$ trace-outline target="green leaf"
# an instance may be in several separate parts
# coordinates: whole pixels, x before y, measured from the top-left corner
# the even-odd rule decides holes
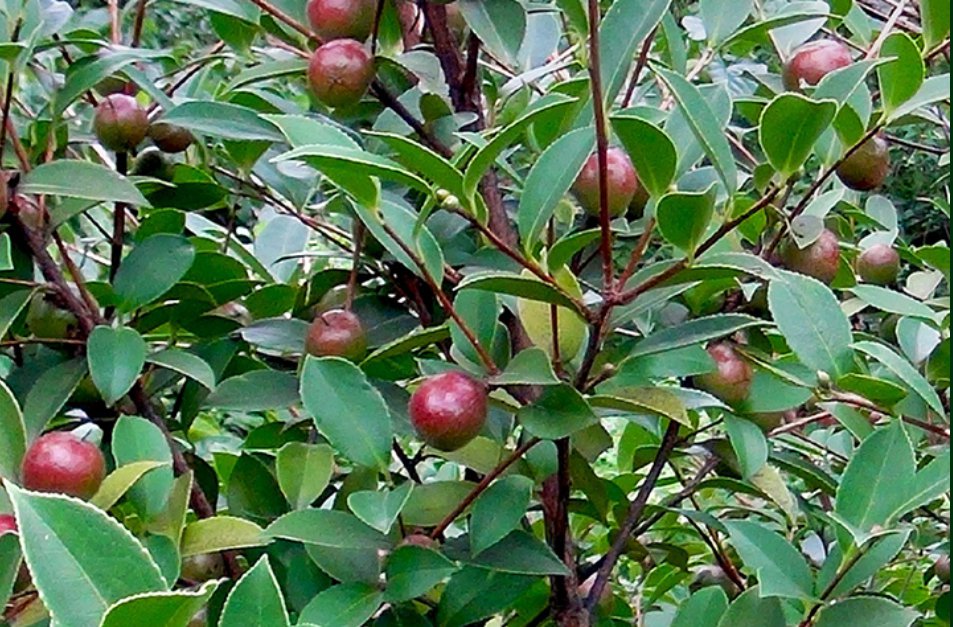
[[[384,535],[365,524],[352,514],[342,511],[318,509],[306,509],[288,513],[278,519],[265,529],[265,534],[272,538],[280,538],[327,547],[349,549],[377,548],[382,549],[390,547],[390,542]]]
[[[911,316],[921,318],[928,321],[933,322],[935,316],[933,310],[925,304],[910,297],[900,292],[879,286],[864,284],[859,284],[850,289],[854,295],[866,303],[880,310],[905,316]]]
[[[418,172],[430,179],[438,186],[457,196],[461,200],[466,201],[470,199],[464,195],[463,180],[463,174],[449,161],[441,155],[413,140],[404,136],[391,133],[366,132],[371,136],[382,140],[390,148],[396,152],[400,161],[408,168]]]
[[[917,611],[904,607],[889,599],[881,597],[853,597],[825,607],[818,615],[815,627],[842,627],[846,625],[875,625],[879,627],[909,627],[921,615]]]
[[[814,144],[831,123],[837,110],[837,103],[833,100],[815,101],[801,94],[788,92],[777,96],[763,109],[759,124],[759,141],[771,166],[780,174],[781,181],[785,181],[792,175],[797,172],[811,154]]]
[[[762,597],[784,597],[798,599],[812,599],[813,578],[806,560],[788,540],[775,532],[760,524],[750,521],[725,521],[725,525],[730,535],[732,543],[747,567],[756,572]]]
[[[479,344],[488,352],[492,352],[493,342],[498,327],[499,307],[496,295],[487,291],[471,289],[459,290],[454,299],[454,307],[463,321],[474,334]],[[482,364],[480,357],[462,329],[455,321],[451,319],[450,326],[451,335],[454,349],[467,359],[475,364]]]
[[[670,137],[660,128],[648,121],[636,116],[622,113],[611,117],[612,128],[625,148],[635,167],[640,181],[653,197],[659,197],[667,192],[675,176],[677,164],[677,151]]]
[[[257,114],[253,109],[233,104],[205,100],[187,102],[177,106],[160,118],[161,121],[186,128],[196,133],[225,139],[243,141],[254,140],[276,142],[282,141],[282,137],[275,127]]]
[[[629,354],[629,358],[660,353],[674,349],[701,343],[711,340],[725,337],[745,328],[764,325],[764,321],[749,315],[741,314],[718,314],[710,316],[694,319],[679,325],[662,330],[649,336],[637,344]]]
[[[532,534],[522,530],[514,530],[497,543],[482,551],[472,560],[472,564],[493,570],[518,574],[545,575],[568,575],[568,569],[546,544]]]
[[[873,358],[882,364],[915,392],[935,412],[941,416],[945,415],[942,403],[936,391],[927,381],[908,361],[886,346],[877,342],[863,341],[853,344],[853,348]]]
[[[484,290],[521,297],[530,300],[545,302],[576,310],[575,304],[561,291],[552,285],[536,278],[513,273],[508,273],[487,271],[474,273],[467,276],[458,284],[457,289],[461,290],[467,288]]]
[[[437,612],[437,624],[443,627],[463,627],[487,618],[509,606],[534,582],[537,578],[473,567],[465,567],[452,576],[441,596]]]
[[[362,582],[350,582],[332,586],[322,591],[314,597],[302,611],[297,625],[310,624],[319,626],[350,627],[359,627],[367,623],[381,605],[384,595],[377,587]]]
[[[107,55],[100,58],[95,58],[86,63],[81,61],[68,67],[64,84],[55,93],[54,115],[60,116],[74,100],[93,87],[103,79],[115,74],[136,61],[143,60],[157,59],[163,56],[167,56],[167,52],[125,48],[121,50],[113,50]]]
[[[694,593],[686,600],[680,604],[670,627],[717,627],[719,620],[728,608],[728,598],[720,586],[710,586],[701,589]]]
[[[28,443],[42,433],[49,421],[55,417],[88,372],[85,358],[77,357],[58,364],[42,373],[31,388],[23,404],[23,419]]]
[[[833,598],[849,594],[853,589],[877,575],[880,570],[898,554],[909,538],[911,530],[907,529],[900,532],[890,534],[874,542],[869,548],[865,548],[862,555],[854,562],[831,590],[828,597]],[[825,567],[821,572],[815,586],[816,590],[824,590],[829,585],[836,574],[836,570],[829,570],[825,561]],[[828,556],[827,560],[834,560],[834,564],[840,567],[844,567],[843,556],[839,547],[835,547]],[[821,577],[829,572],[829,577]]]
[[[742,478],[748,479],[759,471],[767,463],[768,453],[768,445],[764,434],[756,423],[730,415],[726,415],[724,419],[729,440],[736,455],[741,470]]]
[[[300,391],[305,407],[312,416],[319,431],[328,438],[329,442],[347,458],[364,466],[375,468],[386,468],[390,461],[391,442],[393,435],[388,409],[382,396],[367,380],[363,372],[353,364],[343,359],[334,357],[319,358],[308,356],[301,374]]]
[[[489,380],[491,384],[496,386],[519,385],[551,385],[561,383],[553,370],[552,363],[546,352],[537,347],[530,347],[521,351],[510,360],[503,372]]]
[[[384,228],[382,224],[387,224],[404,243],[422,259],[425,269],[435,280],[440,281],[444,272],[444,261],[442,251],[439,244],[427,227],[417,225],[417,214],[398,203],[385,200],[381,203],[379,212],[372,212],[360,204],[353,206],[368,230],[382,246],[406,267],[419,276],[423,276],[422,271],[413,260]]]
[[[218,515],[214,517],[198,520],[189,524],[184,528],[180,550],[182,557],[235,549],[260,546],[266,543],[261,527],[251,521],[231,516]]]
[[[215,374],[207,362],[198,356],[180,349],[170,348],[146,356],[146,362],[177,372],[197,382],[207,389],[211,390],[215,388]]]
[[[141,513],[147,517],[153,516],[164,510],[172,486],[173,476],[171,465],[172,456],[167,439],[160,429],[148,420],[137,417],[123,416],[117,422],[113,430],[111,445],[113,455],[118,466],[141,461],[151,461],[160,462],[168,466],[163,469],[157,470],[144,477],[132,487],[129,494],[130,499]]]
[[[783,627],[787,625],[779,598],[775,597],[761,597],[759,586],[753,586],[745,591],[733,601],[718,623],[718,627]]]
[[[656,67],[656,72],[672,93],[693,134],[712,163],[727,191],[731,194],[737,189],[738,180],[737,170],[732,152],[721,125],[712,111],[706,99],[702,96],[697,87],[688,82],[685,78],[673,72]]]
[[[417,327],[409,333],[379,347],[369,354],[362,363],[362,367],[377,361],[385,361],[390,358],[408,353],[419,348],[439,343],[449,337],[449,328],[447,324],[433,327]]]
[[[893,32],[883,42],[880,52],[880,58],[894,57],[894,59],[877,67],[877,71],[884,111],[885,115],[889,115],[901,105],[915,96],[923,83],[925,69],[919,48],[908,34],[901,32]]]
[[[480,39],[482,43],[493,56],[511,66],[515,66],[526,31],[526,11],[522,4],[516,0],[459,0],[459,8],[467,24]]]
[[[925,51],[931,50],[945,39],[950,33],[950,3],[943,0],[920,0],[920,11]]]
[[[135,330],[127,327],[114,328],[106,326],[98,326],[90,333],[87,344],[87,358],[90,375],[107,406],[111,406],[128,392],[136,381],[145,362],[147,348],[145,342]]]
[[[525,249],[532,249],[547,223],[553,215],[557,205],[568,191],[591,153],[595,144],[594,127],[585,127],[565,134],[550,145],[535,162],[527,176],[517,212],[517,223],[520,236]]]
[[[322,172],[328,167],[337,170],[346,170],[349,174],[356,173],[360,175],[377,177],[395,182],[425,192],[430,192],[430,186],[421,178],[399,164],[385,157],[359,149],[329,144],[314,144],[299,147],[280,155],[275,160],[279,162],[293,160],[303,160]]]
[[[103,512],[77,499],[60,495],[31,493],[7,482],[6,487],[18,521],[24,557],[45,605],[61,625],[97,625],[111,604],[131,595],[165,590],[167,586],[158,568],[138,541],[122,526]]]
[[[915,111],[921,107],[950,98],[949,97],[950,74],[945,74],[931,77],[925,80],[915,96],[914,96],[895,109],[889,117],[888,121],[896,120]]]
[[[707,230],[713,214],[715,197],[714,186],[709,186],[706,190],[699,192],[670,192],[659,200],[656,210],[656,215],[660,231],[666,240],[692,256]]]
[[[219,581],[208,581],[196,589],[149,593],[124,599],[112,605],[104,617],[100,627],[127,627],[131,625],[148,625],[152,627],[188,627],[190,619],[206,604],[219,585]]]
[[[402,517],[404,524],[425,527],[435,526],[439,523],[467,497],[474,488],[474,484],[466,481],[448,481],[436,481],[419,485],[415,488],[403,510]]]
[[[192,245],[185,237],[166,234],[157,234],[146,239],[140,243],[125,257],[113,283],[113,287],[124,311],[131,311],[143,305],[149,304],[163,295],[182,278],[192,265],[196,253]]]
[[[917,507],[925,505],[937,498],[950,491],[950,471],[951,452],[948,448],[925,467],[919,470],[916,474],[912,489],[904,494],[904,500],[895,510],[892,518],[898,518]]]
[[[838,377],[852,370],[851,333],[850,323],[830,289],[816,279],[792,272],[779,271],[779,278],[770,282],[768,292],[768,304],[773,317],[781,333],[790,347],[804,365],[816,371],[823,371],[834,377]]]
[[[0,380],[0,478],[15,482],[19,474],[21,461],[26,449],[27,435],[22,413],[16,398],[7,385],[5,381]]]
[[[225,93],[231,92],[260,81],[265,81],[292,76],[299,76],[306,73],[308,65],[308,59],[293,58],[274,61],[265,61],[243,69],[222,88]],[[267,120],[269,116],[261,116]]]
[[[20,570],[23,565],[22,561],[18,535],[9,532],[0,535],[0,601],[6,606],[12,593]]]
[[[727,4],[720,0],[702,0],[699,4],[699,16],[704,24],[709,44],[716,45],[735,32],[746,20],[754,7],[754,0],[736,0]]]
[[[357,518],[369,526],[385,534],[389,533],[410,496],[413,488],[412,482],[407,482],[391,490],[377,491],[361,491],[350,494],[347,499],[348,506]]]
[[[387,586],[385,592],[386,599],[393,603],[411,600],[427,593],[436,585],[452,575],[457,569],[456,565],[437,551],[414,545],[406,545],[398,548],[388,558],[386,566]]]
[[[310,444],[299,442],[288,442],[278,451],[276,462],[276,472],[279,485],[290,505],[295,509],[304,509],[317,499],[329,484],[334,468],[334,456],[330,446],[323,444]]]
[[[495,482],[477,498],[472,507],[469,527],[470,533],[470,555],[476,555],[501,540],[518,526],[528,507],[532,493],[533,481],[525,476],[511,475],[499,479]]]
[[[269,563],[268,555],[263,555],[253,567],[245,573],[230,592],[222,610],[219,627],[288,627],[290,623],[281,589]]]
[[[544,387],[541,395],[531,404],[522,406],[517,413],[518,421],[532,434],[545,439],[559,439],[595,423],[597,419],[589,405],[580,393],[567,383]]]
[[[0,338],[6,335],[10,327],[30,301],[34,293],[33,290],[26,289],[12,292],[0,299]]]
[[[590,402],[591,406],[614,409],[639,414],[646,414],[655,415],[669,419],[689,427],[696,426],[688,415],[686,406],[681,399],[673,390],[660,387],[648,388],[644,387],[612,386],[609,390],[610,395],[602,395],[591,397]]]
[[[275,477],[262,457],[246,452],[241,454],[231,467],[226,486],[226,498],[229,508],[229,513],[263,523],[274,519],[289,510]]]
[[[667,11],[671,0],[615,0],[605,13],[600,26],[600,74],[602,81],[604,99],[608,102],[613,102],[625,83],[631,65],[636,56],[637,48],[659,23]]]
[[[299,400],[298,382],[292,373],[268,369],[251,371],[224,379],[204,401],[205,406],[238,411],[258,411],[271,410],[297,404]]]
[[[41,165],[24,175],[18,187],[21,193],[39,195],[43,194],[98,201],[121,202],[136,206],[148,207],[149,203],[134,185],[125,177],[102,165],[88,161],[65,159],[59,159]]]
[[[145,475],[150,471],[169,465],[161,461],[139,461],[126,464],[119,467],[106,476],[96,493],[90,500],[90,504],[103,510],[108,510],[115,505],[130,488]]]

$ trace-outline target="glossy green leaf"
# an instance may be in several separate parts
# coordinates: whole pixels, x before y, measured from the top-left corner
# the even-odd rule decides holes
[[[718,627],[786,627],[786,622],[780,601],[777,597],[761,597],[759,586],[753,586],[745,591],[733,601],[718,623]]]
[[[732,543],[747,567],[757,573],[761,595],[767,597],[785,597],[799,599],[811,599],[813,592],[813,579],[806,560],[788,540],[775,532],[758,523],[750,521],[729,521],[724,523],[730,535]]]
[[[514,356],[509,362],[503,372],[491,378],[491,383],[498,386],[515,385],[552,385],[560,382],[553,369],[552,363],[545,351],[536,347],[531,347],[523,350]]]
[[[314,597],[302,611],[297,624],[333,627],[359,627],[368,621],[381,605],[384,595],[378,588],[365,583],[353,582],[335,585],[324,590]]]
[[[702,0],[699,4],[699,16],[704,25],[709,43],[717,44],[725,39],[733,33],[744,23],[754,7],[754,0],[742,0],[725,3],[719,0]]]
[[[348,549],[387,548],[391,545],[384,535],[370,527],[353,515],[342,511],[318,509],[306,509],[292,512],[281,517],[265,529],[265,534],[270,538],[280,538],[327,547]]]
[[[152,627],[188,627],[190,620],[208,601],[219,585],[219,581],[208,581],[196,589],[148,593],[124,599],[112,605],[104,617],[100,627],[127,627],[135,624],[148,625]]]
[[[888,115],[915,95],[923,84],[925,67],[919,49],[911,37],[904,32],[893,32],[883,41],[880,51],[881,58],[893,57],[893,59],[879,66],[877,72],[885,114]]]
[[[165,467],[153,471],[139,480],[129,491],[130,500],[135,504],[140,513],[147,517],[155,515],[163,510],[172,487],[173,475],[171,466],[172,456],[167,438],[158,427],[146,419],[135,417],[123,416],[117,422],[113,430],[111,445],[113,456],[118,466],[143,461],[161,462]]]
[[[266,369],[251,371],[225,379],[216,388],[205,400],[206,406],[239,411],[262,411],[296,404],[299,400],[298,383],[292,373]]]
[[[656,215],[660,232],[667,241],[688,254],[692,255],[706,233],[714,211],[714,188],[710,187],[702,192],[670,192],[660,199],[656,208]]]
[[[816,627],[841,627],[848,624],[877,625],[877,627],[909,627],[920,616],[919,612],[906,608],[887,598],[879,597],[853,597],[825,607],[817,616]]]
[[[429,179],[441,188],[446,190],[455,195],[461,200],[465,200],[463,182],[463,174],[449,161],[441,155],[413,140],[404,136],[391,133],[369,132],[368,135],[380,139],[390,148],[397,153],[397,158],[403,165]]]
[[[467,24],[480,39],[493,56],[510,65],[515,65],[526,31],[526,11],[522,4],[516,0],[459,0],[459,9]]]
[[[501,540],[478,554],[472,561],[472,563],[492,570],[520,574],[543,575],[564,575],[568,573],[566,567],[545,543],[526,531],[516,530],[511,532]]]
[[[87,373],[87,364],[84,358],[78,357],[60,363],[45,371],[37,380],[27,395],[23,405],[23,423],[26,429],[27,443],[42,433],[49,421],[55,417]]]
[[[437,623],[444,627],[463,627],[489,617],[505,608],[522,594],[537,578],[474,567],[465,567],[452,576],[441,596],[437,611]]]
[[[177,372],[195,381],[210,390],[215,388],[215,374],[207,362],[198,356],[180,349],[170,348],[146,356],[146,362]]]
[[[554,304],[571,309],[575,309],[573,302],[562,291],[551,285],[535,278],[513,273],[493,272],[477,272],[467,276],[458,284],[457,289],[461,290],[465,288],[485,290],[498,293],[511,295],[533,300]]]
[[[428,527],[437,525],[467,497],[474,487],[473,483],[466,481],[454,481],[446,480],[425,483],[416,487],[412,493],[402,512],[402,518],[405,525],[414,525],[422,527]]]
[[[863,341],[853,344],[854,349],[869,356],[881,363],[898,377],[918,395],[935,412],[939,415],[944,415],[943,405],[936,391],[926,380],[908,361],[886,346],[877,342]]]
[[[454,307],[469,330],[473,332],[479,344],[488,352],[492,352],[493,342],[498,327],[499,307],[496,295],[488,291],[473,289],[465,289],[457,292],[454,301]],[[482,364],[481,360],[474,347],[456,321],[451,320],[450,325],[451,336],[454,349],[459,352],[467,359],[476,364]]]
[[[280,488],[293,509],[304,509],[317,499],[329,484],[334,468],[334,456],[330,446],[323,444],[310,444],[299,442],[289,442],[278,451],[276,462],[276,474]]]
[[[837,103],[832,100],[816,101],[797,93],[784,93],[774,98],[762,112],[759,123],[759,141],[771,165],[780,175],[782,181],[786,180],[793,174],[798,171],[810,155],[816,141],[832,122],[837,109]]]
[[[273,125],[263,119],[253,109],[229,103],[206,101],[190,101],[177,106],[160,117],[162,121],[184,127],[198,134],[232,140],[281,141],[282,137]]]
[[[356,204],[355,209],[368,230],[383,247],[406,267],[419,276],[423,276],[423,272],[403,248],[384,228],[384,223],[393,230],[397,237],[422,261],[427,273],[436,280],[440,280],[444,272],[444,263],[443,254],[439,244],[426,225],[418,228],[416,214],[400,204],[386,200],[380,204],[380,212],[373,212],[362,206]]]
[[[125,257],[113,283],[113,287],[121,302],[122,310],[129,311],[158,299],[182,278],[191,266],[195,255],[194,248],[186,238],[180,236],[164,234],[158,234],[150,237],[140,243]]]
[[[763,432],[754,422],[730,415],[724,417],[727,435],[737,457],[743,479],[748,479],[762,468],[768,459],[768,445]]]
[[[542,394],[532,404],[521,407],[517,413],[518,420],[528,431],[539,437],[547,439],[559,439],[595,423],[597,419],[590,406],[578,391],[567,384],[544,387]]]
[[[922,0],[919,4],[921,17],[924,46],[926,50],[931,50],[940,43],[950,34],[950,4],[944,0]]]
[[[213,517],[199,520],[188,524],[184,529],[180,551],[183,557],[227,550],[259,546],[266,543],[261,527],[251,521],[231,516],[218,515]]]
[[[634,115],[620,114],[611,117],[612,128],[625,148],[637,172],[640,181],[652,196],[659,197],[666,193],[675,177],[677,162],[677,154],[675,146],[670,137],[661,129],[650,122]]]
[[[921,107],[946,99],[949,95],[950,76],[948,72],[945,74],[931,77],[925,80],[920,88],[914,96],[896,108],[888,118],[890,120],[896,120],[915,111]]]
[[[676,392],[677,388],[668,389],[659,386],[650,387],[611,386],[609,390],[609,395],[603,394],[590,398],[590,404],[594,407],[614,409],[637,414],[655,415],[669,419],[689,427],[695,426],[688,415],[686,406]]]
[[[680,325],[654,333],[638,343],[629,354],[630,358],[664,352],[670,350],[725,337],[740,330],[766,324],[762,320],[743,314],[718,314],[710,316],[694,319]]]
[[[436,585],[451,576],[458,569],[455,564],[435,550],[413,545],[398,547],[388,558],[386,566],[387,586],[385,592],[386,599],[390,602],[399,602],[411,600],[428,592]]]
[[[608,102],[612,102],[621,90],[629,73],[629,69],[635,58],[638,47],[659,23],[670,5],[670,0],[615,0],[604,14],[600,28],[600,74],[602,79],[604,99]]]
[[[709,586],[696,591],[686,600],[680,604],[671,627],[717,627],[719,620],[728,608],[728,598],[720,586]]]
[[[145,362],[147,347],[145,342],[135,330],[127,327],[114,328],[106,326],[97,326],[90,335],[87,344],[87,360],[91,377],[107,405],[112,405],[126,394],[136,381]]]
[[[149,206],[149,202],[127,178],[100,164],[80,160],[60,159],[43,164],[32,170],[23,177],[19,185],[19,191],[26,194],[42,194],[99,201],[121,202],[136,206]]]
[[[120,500],[134,484],[150,471],[169,465],[162,461],[146,461],[134,462],[123,465],[110,472],[104,479],[96,493],[89,501],[94,506],[103,510],[108,510]]]
[[[223,607],[219,627],[288,627],[290,622],[282,593],[267,556],[263,555],[254,566],[245,573],[230,592]]]
[[[881,310],[905,316],[911,316],[933,321],[935,315],[932,309],[926,305],[900,292],[879,286],[866,284],[859,284],[850,289],[856,296],[866,303]]]
[[[391,490],[375,491],[361,491],[350,494],[347,501],[349,507],[356,517],[369,526],[385,534],[389,533],[410,496],[414,485],[410,481],[405,483]]]
[[[19,473],[21,460],[26,450],[27,433],[19,403],[5,382],[0,379],[0,479],[16,481]]]
[[[513,475],[500,478],[478,497],[472,507],[469,527],[470,531],[470,553],[476,555],[501,540],[518,526],[529,504],[533,486],[533,480],[520,475]]]
[[[393,181],[426,192],[430,189],[426,181],[399,164],[385,157],[359,149],[329,144],[303,145],[279,156],[277,161],[301,160],[322,171],[328,166],[337,169],[344,169],[366,176],[372,176]]]

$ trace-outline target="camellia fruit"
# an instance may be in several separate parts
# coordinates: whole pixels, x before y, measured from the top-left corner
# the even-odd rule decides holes
[[[898,253],[891,247],[885,244],[875,244],[861,253],[856,260],[856,269],[858,274],[863,281],[877,285],[888,285],[893,283],[897,280],[900,270],[900,258]]]
[[[833,71],[849,65],[852,61],[849,49],[839,42],[832,40],[820,40],[806,44],[798,49],[784,65],[782,73],[782,81],[787,90],[796,90],[800,89],[802,81],[812,86],[817,84],[824,76]]]
[[[157,148],[166,153],[171,154],[183,152],[194,142],[195,138],[193,134],[186,128],[176,125],[163,122],[157,122],[150,125],[148,135]]]
[[[730,404],[740,402],[746,399],[749,393],[754,374],[750,365],[738,355],[731,344],[726,342],[709,344],[707,351],[714,360],[716,365],[715,371],[699,375],[694,378],[695,385],[699,388]]]
[[[625,213],[638,189],[639,183],[635,169],[625,151],[617,147],[610,147],[606,152],[607,172],[608,207],[610,216],[617,217]],[[573,191],[580,204],[587,213],[598,216],[600,212],[599,171],[598,155],[594,152],[588,158],[573,185]]]
[[[306,7],[308,19],[314,32],[321,41],[327,42],[332,40],[348,38],[364,42],[372,32],[374,18],[376,11],[376,0],[308,0]]]
[[[888,175],[890,170],[889,152],[887,142],[879,136],[873,136],[857,148],[837,166],[836,171],[837,176],[845,186],[856,191],[869,191],[880,187]]]
[[[191,583],[199,583],[214,579],[219,578],[225,575],[225,565],[221,556],[216,553],[204,553],[202,554],[191,555],[182,559],[180,570],[180,578]]]
[[[318,100],[329,107],[351,106],[357,104],[366,92],[374,77],[375,70],[373,58],[361,43],[353,39],[338,39],[324,44],[315,50],[311,57],[308,70],[308,77],[310,88]]]
[[[950,582],[950,560],[948,555],[941,555],[934,564],[934,572],[940,581],[947,584]]]
[[[93,122],[93,132],[104,147],[117,152],[127,151],[133,149],[146,137],[149,127],[149,120],[145,109],[140,106],[134,97],[120,93],[116,93],[103,98],[96,107]]]
[[[461,448],[477,436],[484,426],[487,416],[487,390],[485,385],[461,371],[450,371],[429,377],[414,391],[409,402],[409,413],[411,421],[417,432],[426,443],[441,451],[451,451]]]
[[[24,456],[21,469],[21,477],[24,488],[42,492],[61,493],[88,500],[96,493],[105,475],[105,460],[98,447],[67,432],[52,432],[38,438],[29,448]]]
[[[838,238],[831,230],[824,229],[815,241],[803,249],[799,248],[793,240],[785,243],[781,250],[781,259],[785,267],[790,270],[813,277],[827,284],[832,283],[838,272],[840,253]]]
[[[342,309],[333,309],[317,315],[309,327],[305,343],[306,353],[319,357],[332,356],[338,356],[355,361],[360,359],[366,354],[367,346],[366,333],[357,315],[352,312]]]
[[[551,316],[551,304],[540,301],[518,298],[517,305],[519,318],[530,340],[537,346],[542,349],[552,358],[554,354],[552,321]],[[569,361],[579,352],[586,338],[587,326],[585,322],[576,312],[565,307],[557,307],[557,332],[559,356],[562,361]],[[562,288],[576,298],[582,298],[582,291],[576,278],[567,267],[563,266],[553,273],[553,277]],[[528,270],[523,270],[523,276],[534,277]]]
[[[15,517],[10,514],[0,514],[0,535],[7,533],[18,533],[18,528]]]

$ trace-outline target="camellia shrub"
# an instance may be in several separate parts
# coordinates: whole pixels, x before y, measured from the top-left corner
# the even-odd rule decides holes
[[[0,623],[16,627],[427,627],[488,626],[797,627],[939,627],[950,624],[949,3],[942,0],[555,0],[142,0],[70,3],[59,0],[9,0],[3,5],[0,146]],[[905,208],[947,220],[946,240],[904,231],[890,193],[913,157],[931,172],[903,183]]]

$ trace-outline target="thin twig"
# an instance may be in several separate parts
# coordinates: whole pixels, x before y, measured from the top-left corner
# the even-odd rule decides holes
[[[114,210],[114,217],[113,230],[110,248],[110,257],[109,278],[111,282],[115,277],[121,264],[125,230],[126,204],[121,202],[116,202]],[[124,177],[127,173],[128,165],[128,153],[124,151],[116,152],[116,172]]]
[[[599,42],[599,28],[601,16],[598,0],[588,0],[589,34],[589,73],[595,124],[598,173],[600,240],[600,249],[602,257],[603,285],[603,294],[606,301],[613,288],[612,234],[610,224],[608,181],[608,139],[607,135],[605,106],[602,87]]]
[[[648,55],[650,51],[659,26],[656,25],[643,42],[622,103],[623,108],[628,107],[633,96],[642,72],[647,65]]]

